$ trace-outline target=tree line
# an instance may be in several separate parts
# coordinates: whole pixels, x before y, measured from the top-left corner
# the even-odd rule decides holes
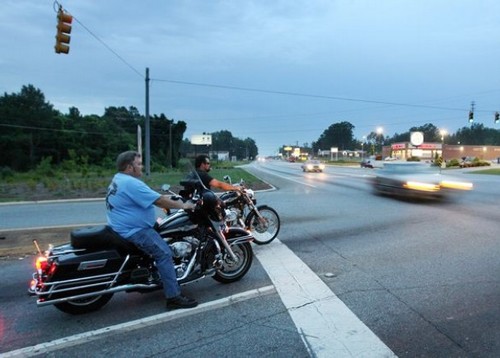
[[[467,127],[462,127],[454,133],[442,133],[440,129],[430,123],[420,126],[412,126],[408,131],[401,134],[397,133],[390,137],[379,133],[373,132],[369,133],[366,137],[360,140],[355,138],[353,134],[355,126],[349,122],[344,121],[330,125],[311,146],[305,145],[305,149],[309,149],[313,154],[321,150],[328,150],[332,147],[337,147],[340,151],[345,150],[363,149],[371,154],[381,150],[381,146],[401,142],[408,142],[410,139],[410,133],[416,131],[423,132],[425,141],[438,143],[470,145],[500,145],[500,130],[486,127],[481,123],[474,123]]]
[[[118,153],[127,150],[137,150],[137,138],[138,126],[144,129],[145,117],[134,107],[106,107],[102,116],[94,115],[82,115],[77,107],[71,107],[66,115],[54,109],[53,105],[46,101],[43,92],[32,85],[25,85],[19,93],[5,94],[0,97],[0,148],[2,155],[0,159],[0,168],[8,168],[15,171],[27,171],[36,168],[40,163],[50,161],[50,165],[59,165],[70,162],[79,165],[93,165],[114,168],[114,161]],[[243,140],[232,136],[231,132],[223,131],[212,133],[212,147],[195,148],[187,139],[183,139],[187,126],[187,122],[170,119],[163,114],[150,116],[150,148],[152,168],[156,166],[169,167],[177,167],[180,158],[202,152],[207,154],[210,150],[227,151],[230,156],[238,159],[253,158],[259,153],[254,140],[249,138]]]

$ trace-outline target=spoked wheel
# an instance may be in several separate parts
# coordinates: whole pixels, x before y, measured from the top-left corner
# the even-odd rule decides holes
[[[259,245],[267,244],[276,238],[279,232],[280,228],[280,219],[278,214],[273,208],[266,206],[260,206],[257,208],[262,218],[262,219],[253,211],[249,214],[246,220],[246,224],[252,234],[254,238],[253,242]]]
[[[62,311],[66,313],[77,315],[99,310],[101,308],[112,298],[113,293],[98,296],[82,298],[54,304],[55,307]]]
[[[232,245],[231,248],[237,258],[237,261],[234,261],[230,255],[226,253],[223,259],[222,268],[217,270],[217,271],[213,277],[216,281],[223,283],[229,283],[237,281],[241,279],[247,272],[250,268],[253,260],[253,251],[250,243],[246,242],[235,245]]]

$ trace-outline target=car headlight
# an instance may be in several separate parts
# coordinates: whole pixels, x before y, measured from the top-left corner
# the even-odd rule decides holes
[[[407,189],[431,192],[439,191],[440,189],[440,185],[436,184],[427,183],[411,181],[409,181],[404,184],[403,183],[403,187]]]
[[[322,171],[325,167],[325,165],[321,164],[320,163],[319,167]]]
[[[472,190],[473,188],[473,183],[454,181],[446,180],[441,182],[441,187],[444,188],[450,189],[465,190]]]

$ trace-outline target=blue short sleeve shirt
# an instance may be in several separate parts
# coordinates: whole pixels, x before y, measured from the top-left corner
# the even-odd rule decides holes
[[[122,237],[126,238],[143,229],[153,227],[156,219],[154,203],[161,195],[153,190],[142,181],[130,175],[117,172],[108,188],[106,199],[107,213],[107,221],[109,226]]]

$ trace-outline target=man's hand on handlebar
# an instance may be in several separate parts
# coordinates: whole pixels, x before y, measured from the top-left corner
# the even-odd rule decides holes
[[[182,209],[187,210],[194,210],[196,207],[196,203],[190,200],[188,201],[183,203],[183,205]]]

